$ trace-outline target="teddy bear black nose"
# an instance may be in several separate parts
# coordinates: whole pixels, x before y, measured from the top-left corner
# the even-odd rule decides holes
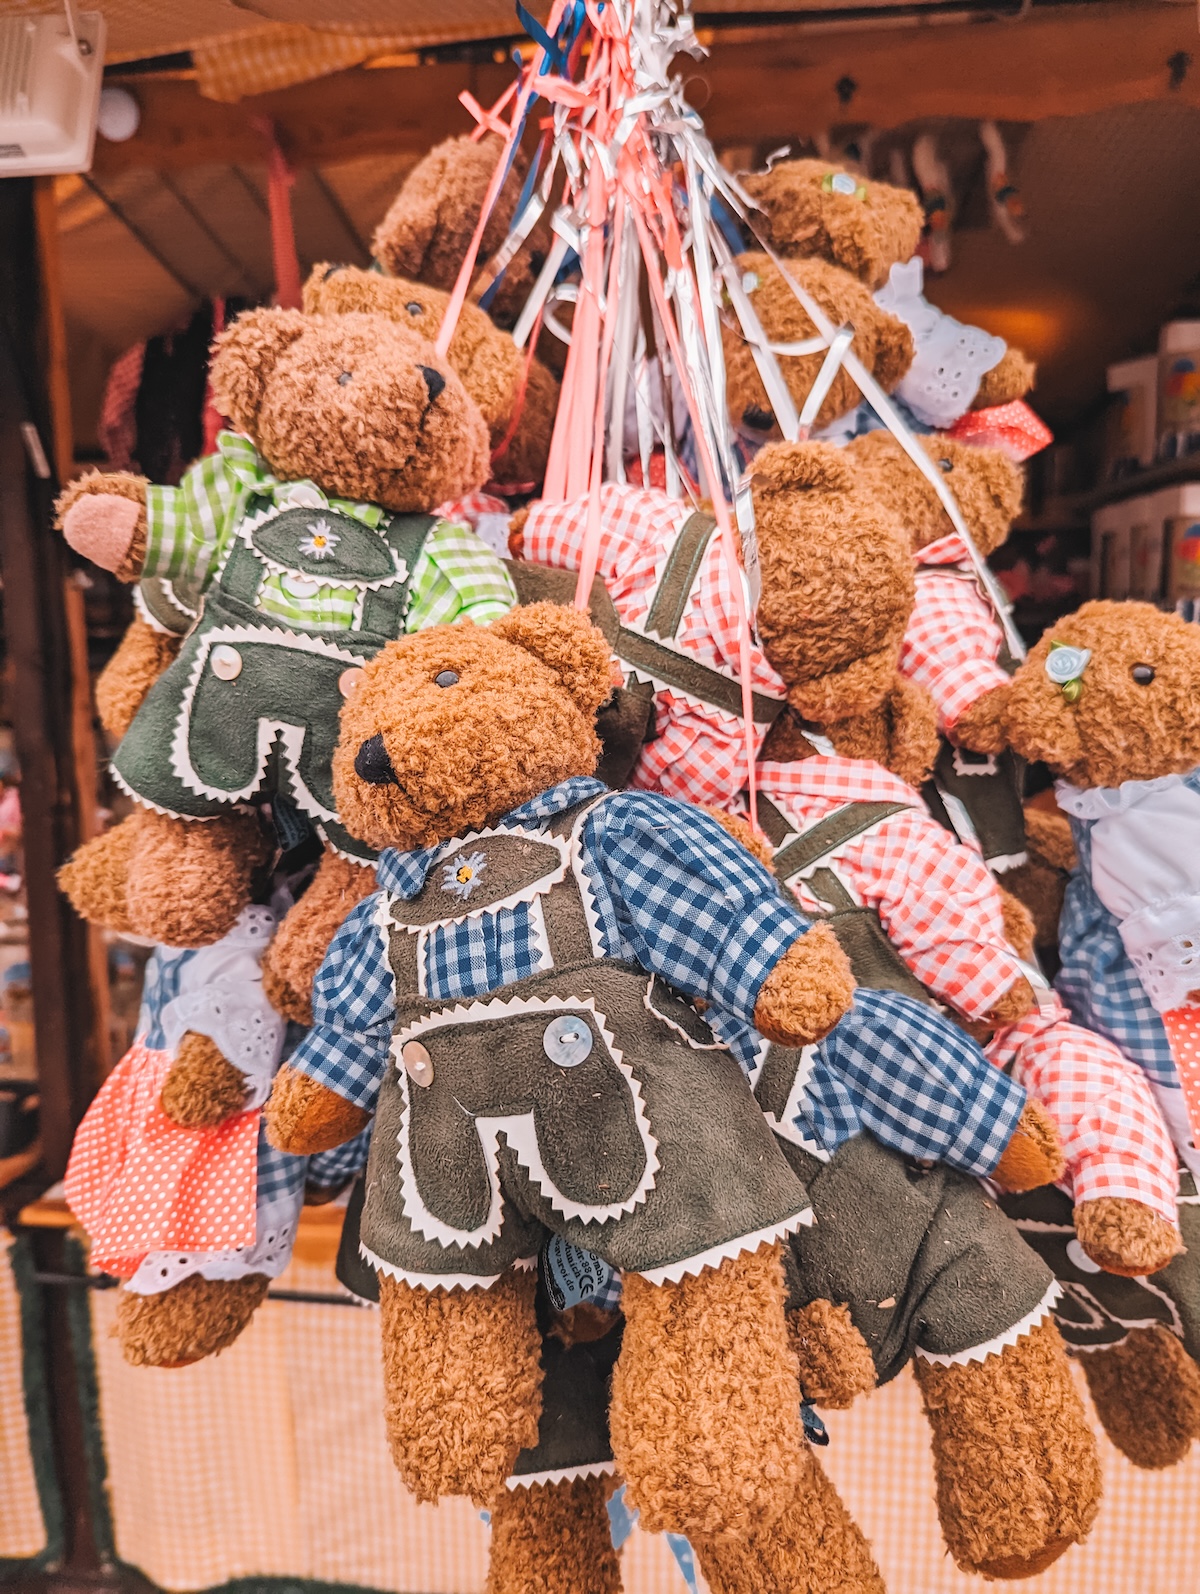
[[[417,368],[421,374],[427,388],[431,403],[437,399],[445,387],[445,378],[438,371],[420,364]]]
[[[376,734],[362,743],[355,758],[354,765],[356,774],[366,782],[377,785],[388,784],[398,785],[399,783],[381,734]]]
[[[742,418],[744,424],[751,429],[759,431],[768,431],[775,425],[775,417],[772,411],[763,409],[757,406],[751,405],[744,410]]]

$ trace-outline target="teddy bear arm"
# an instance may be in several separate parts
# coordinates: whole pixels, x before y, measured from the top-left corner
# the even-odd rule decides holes
[[[183,1036],[162,1087],[160,1103],[167,1116],[179,1125],[190,1128],[213,1127],[245,1107],[247,1091],[245,1075],[224,1057],[216,1043],[208,1036],[189,1031]]]
[[[855,984],[848,960],[830,927],[817,923],[791,945],[771,970],[760,989],[753,1015],[755,1027],[767,1038],[781,1045],[800,1046],[817,1042],[831,1030],[851,1007]]]
[[[177,655],[182,644],[182,636],[157,631],[136,614],[116,650],[96,681],[95,692],[97,711],[104,730],[115,742],[124,736],[150,688]]]
[[[952,727],[952,739],[968,750],[983,754],[1000,754],[1007,746],[1005,715],[1010,689],[1007,684],[1000,684],[986,692],[958,716]]]
[[[938,736],[936,710],[928,692],[922,687],[897,675],[887,706],[889,725],[887,767],[910,785],[918,787],[929,778],[938,753]]]
[[[277,1149],[297,1155],[310,1155],[329,1150],[353,1138],[367,1125],[370,1114],[314,1079],[284,1064],[276,1076],[271,1095],[264,1110],[269,1142]]]
[[[972,405],[973,409],[989,408],[1022,399],[1034,386],[1036,379],[1036,365],[1020,349],[1010,346],[998,364],[983,376]]]
[[[136,581],[143,567],[147,544],[146,492],[149,485],[146,479],[127,472],[90,473],[69,484],[56,502],[56,524],[74,550],[126,582]]]
[[[1075,869],[1078,861],[1070,822],[1062,812],[1028,804],[1024,811],[1028,848],[1038,859],[1054,868],[1069,873]]]
[[[800,1386],[805,1399],[829,1409],[848,1409],[859,1395],[868,1392],[877,1385],[877,1371],[867,1343],[853,1322],[847,1305],[819,1298],[788,1314],[789,1339],[799,1365]]]
[[[1063,1175],[1065,1160],[1058,1132],[1047,1110],[1038,1100],[1029,1097],[1011,1138],[990,1176],[1003,1190],[1014,1192],[1024,1192],[1058,1180]]]

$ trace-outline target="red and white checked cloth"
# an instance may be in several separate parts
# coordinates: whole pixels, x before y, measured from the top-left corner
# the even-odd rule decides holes
[[[745,739],[741,719],[665,687],[656,693],[656,738],[644,746],[629,782],[631,787],[659,791],[698,803],[730,807],[746,784]],[[598,569],[623,623],[637,628],[646,617],[671,547],[690,513],[686,506],[656,490],[607,483],[601,490],[601,536]],[[680,649],[734,680],[738,679],[738,609],[734,581],[741,577],[728,569],[716,536],[709,542],[674,641]],[[563,504],[533,503],[524,530],[523,555],[532,561],[577,571],[586,530],[587,500],[581,499]],[[751,650],[751,689],[782,698],[787,688],[756,643]],[[766,726],[755,729],[755,750],[762,746]]]
[[[928,690],[937,709],[939,729],[949,732],[961,715],[990,689],[1007,682],[1008,676],[998,662],[1004,635],[987,599],[982,594],[967,562],[967,552],[959,533],[952,533],[916,551],[916,598],[901,650],[899,668],[904,677]]]
[[[759,764],[760,789],[802,831],[849,801],[906,802],[909,807],[847,843],[825,862],[860,903],[873,907],[902,960],[932,993],[971,1019],[982,1018],[1024,971],[1004,935],[1002,902],[996,881],[975,851],[955,841],[929,816],[916,792],[875,763],[825,756],[790,764]],[[1057,1126],[1067,1164],[1066,1188],[1076,1202],[1105,1195],[1138,1198],[1169,1221],[1176,1222],[1176,1157],[1144,1073],[1108,1041],[1072,1023],[1056,996],[1048,1005],[997,1031],[984,1051],[998,1067],[1012,1062],[1014,1075],[1047,1109]],[[821,903],[797,880],[793,885],[801,906],[815,912]]]
[[[1056,996],[1052,1006],[1035,1009],[1019,1022],[996,1032],[984,1053],[1001,1068],[1012,1062],[1013,1077],[1047,1108],[1056,1124],[1066,1159],[1068,1177],[1062,1184],[1075,1203],[1106,1197],[1138,1199],[1169,1222],[1177,1222],[1177,1157],[1144,1072],[1105,1038],[1073,1023]]]

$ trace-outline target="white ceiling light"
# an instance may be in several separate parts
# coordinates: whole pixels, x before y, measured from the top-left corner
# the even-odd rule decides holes
[[[113,142],[124,142],[135,134],[140,122],[140,108],[137,100],[127,88],[116,86],[105,87],[100,92],[97,130],[106,139]]]
[[[68,2],[65,14],[0,17],[0,177],[58,174],[87,170],[91,163],[103,68],[105,25],[98,12],[75,13]]]

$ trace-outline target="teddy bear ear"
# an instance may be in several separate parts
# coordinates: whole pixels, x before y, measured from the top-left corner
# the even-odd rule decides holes
[[[589,721],[612,693],[613,685],[610,648],[603,635],[582,612],[568,606],[547,602],[539,602],[514,609],[491,624],[490,629],[505,640],[527,651],[557,675],[577,706]]]
[[[842,493],[852,490],[855,484],[854,467],[845,450],[832,444],[784,442],[767,444],[755,457],[752,484],[755,490],[787,492],[792,490]]]
[[[314,323],[298,310],[262,307],[242,313],[215,341],[213,358],[210,367],[210,380],[217,408],[241,431],[252,430],[271,375],[280,357]]]

